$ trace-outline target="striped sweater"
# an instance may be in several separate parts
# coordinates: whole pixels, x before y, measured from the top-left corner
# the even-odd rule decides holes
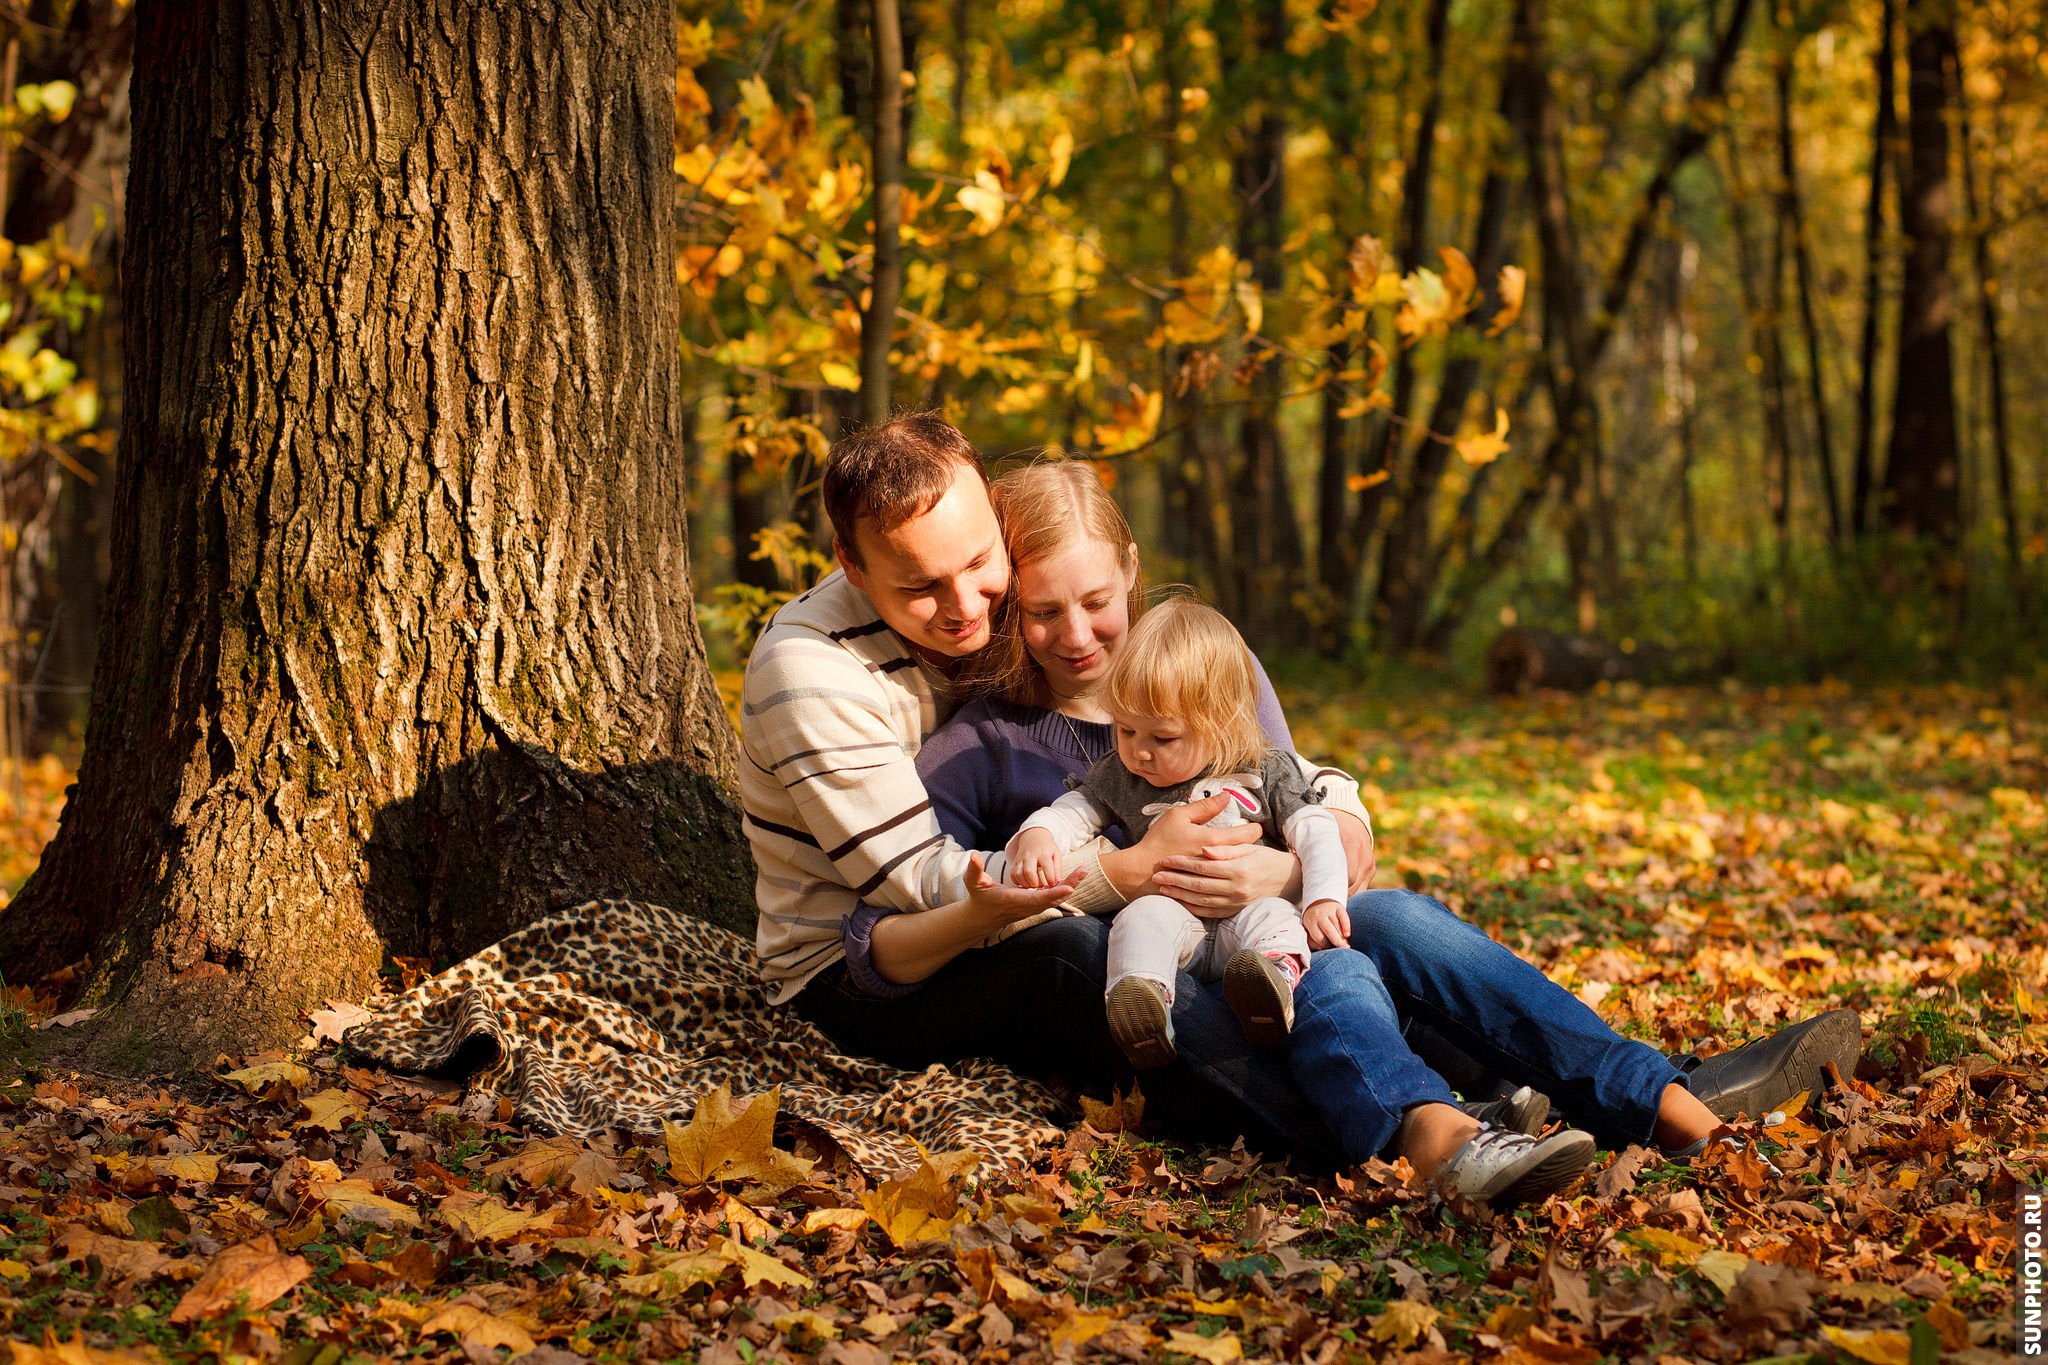
[[[950,712],[946,680],[918,659],[877,614],[867,596],[836,571],[779,610],[751,652],[742,694],[740,791],[744,826],[757,865],[757,955],[772,1002],[783,1003],[842,955],[841,923],[862,900],[910,912],[948,902],[965,877],[969,853],[942,834],[914,762],[924,739]],[[1072,900],[1081,909],[1108,908],[1121,900],[1096,868]]]

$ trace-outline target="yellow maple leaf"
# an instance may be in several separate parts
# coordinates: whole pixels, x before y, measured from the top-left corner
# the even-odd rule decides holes
[[[1135,1131],[1142,1119],[1146,1102],[1141,1091],[1136,1084],[1127,1097],[1118,1089],[1113,1089],[1111,1102],[1105,1104],[1085,1095],[1079,1098],[1085,1122],[1104,1134]]]
[[[735,1113],[729,1090],[723,1085],[701,1097],[687,1128],[664,1121],[671,1175],[681,1184],[694,1187],[731,1182],[744,1183],[749,1190],[773,1195],[804,1181],[814,1163],[772,1146],[772,1135],[780,1098],[779,1086],[745,1102],[745,1108]]]
[[[350,1092],[334,1087],[304,1098],[300,1102],[308,1115],[294,1127],[315,1127],[338,1133],[349,1121],[362,1117],[366,1111]]]
[[[823,1208],[813,1209],[806,1214],[798,1228],[800,1234],[809,1235],[828,1230],[858,1230],[870,1220],[867,1209],[848,1207],[844,1208]]]
[[[1167,1350],[1209,1362],[1213,1365],[1225,1365],[1242,1359],[1243,1354],[1240,1341],[1234,1333],[1224,1332],[1212,1337],[1206,1337],[1198,1333],[1182,1330],[1171,1330],[1166,1343]]]
[[[551,1225],[554,1220],[554,1212],[532,1213],[511,1207],[492,1197],[465,1191],[454,1191],[436,1211],[440,1221],[472,1244],[481,1245],[490,1242],[507,1240],[529,1229]]]
[[[351,1219],[384,1228],[398,1227],[415,1230],[421,1226],[420,1216],[409,1205],[375,1194],[366,1180],[311,1180],[306,1187],[307,1197],[316,1202],[324,1213],[336,1219]]]
[[[151,1172],[160,1177],[202,1183],[211,1183],[218,1178],[220,1158],[216,1153],[192,1152],[179,1154],[146,1158],[143,1163]]]
[[[516,1356],[534,1350],[536,1343],[530,1334],[518,1324],[470,1304],[450,1303],[438,1308],[419,1328],[419,1336],[428,1336],[443,1333],[456,1337],[464,1346],[473,1345],[486,1348],[506,1347]]]
[[[887,1180],[860,1196],[864,1209],[897,1247],[947,1239],[952,1227],[965,1220],[960,1211],[959,1183],[980,1158],[970,1151],[933,1155],[920,1146],[921,1164],[912,1174]]]
[[[1433,1328],[1439,1316],[1438,1310],[1413,1300],[1404,1299],[1391,1302],[1384,1311],[1373,1316],[1369,1335],[1372,1340],[1389,1343],[1398,1349],[1408,1349]]]
[[[1495,425],[1491,431],[1474,433],[1458,439],[1455,443],[1456,452],[1469,465],[1477,466],[1491,463],[1507,450],[1510,444],[1508,440],[1509,420],[1505,410],[1497,407]]]
[[[1707,1248],[1705,1244],[1665,1229],[1644,1227],[1624,1233],[1624,1239],[1652,1252],[1666,1269],[1693,1264]]]
[[[850,391],[856,391],[862,386],[859,371],[852,365],[838,361],[825,361],[820,364],[820,375],[824,383],[834,388]]]
[[[553,1137],[530,1142],[518,1151],[485,1167],[486,1174],[515,1177],[530,1187],[551,1186],[565,1187],[578,1194],[590,1193],[617,1178],[620,1169],[617,1162],[589,1149],[573,1137]]]
[[[1751,1264],[1751,1259],[1742,1253],[1719,1249],[1709,1249],[1700,1253],[1695,1263],[1695,1269],[1725,1294],[1730,1292],[1743,1270]]]
[[[1082,1345],[1109,1330],[1118,1320],[1106,1314],[1087,1312],[1072,1312],[1056,1320],[1049,1333],[1055,1350],[1063,1344],[1077,1346]]]
[[[722,1235],[712,1235],[707,1244],[707,1252],[738,1268],[747,1288],[754,1289],[765,1283],[800,1289],[809,1287],[813,1283],[811,1279],[775,1258]]]
[[[267,1098],[287,1086],[294,1090],[305,1089],[311,1082],[311,1072],[304,1066],[288,1061],[272,1061],[221,1074],[220,1078],[238,1086],[254,1097]]]
[[[1871,1365],[1910,1365],[1912,1354],[1910,1339],[1906,1333],[1880,1330],[1858,1331],[1827,1325],[1822,1329],[1829,1341],[1848,1354]]]
[[[1498,273],[1496,284],[1501,306],[1483,335],[1489,337],[1499,336],[1517,321],[1523,310],[1526,293],[1527,275],[1523,269],[1511,265],[1502,267]]]
[[[963,186],[955,196],[957,206],[970,214],[974,218],[973,231],[975,235],[986,236],[1000,226],[1007,212],[1007,204],[1000,180],[988,169],[977,170],[973,185]]]
[[[1167,302],[1162,312],[1162,329],[1167,340],[1178,345],[1200,345],[1219,339],[1228,328],[1221,320],[1198,308],[1184,299],[1174,299]]]

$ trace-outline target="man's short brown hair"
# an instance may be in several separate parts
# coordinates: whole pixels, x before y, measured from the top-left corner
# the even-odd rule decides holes
[[[933,412],[901,416],[839,440],[829,452],[823,480],[823,499],[841,554],[858,567],[864,567],[855,533],[859,524],[867,521],[887,530],[932,509],[952,486],[958,466],[965,465],[987,479],[978,453],[962,432]]]

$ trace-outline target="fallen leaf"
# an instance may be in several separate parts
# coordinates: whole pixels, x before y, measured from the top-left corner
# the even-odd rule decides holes
[[[169,1315],[172,1324],[211,1319],[237,1307],[252,1311],[267,1307],[314,1273],[311,1265],[304,1258],[279,1250],[273,1237],[267,1236],[219,1251]]]
[[[737,1267],[747,1288],[756,1288],[765,1283],[800,1289],[808,1287],[813,1283],[811,1279],[775,1258],[722,1235],[714,1235],[707,1244],[707,1251]]]
[[[363,1105],[347,1090],[331,1088],[301,1099],[301,1104],[308,1115],[295,1126],[320,1128],[330,1132],[340,1132],[348,1122],[363,1116],[366,1111]]]
[[[313,1027],[312,1035],[315,1045],[342,1042],[346,1030],[376,1018],[375,1013],[359,1004],[330,1000],[326,1009],[309,1012],[307,1016]]]
[[[743,1182],[751,1194],[773,1195],[804,1181],[814,1163],[772,1146],[772,1133],[780,1099],[779,1086],[744,1102],[745,1107],[736,1113],[729,1091],[723,1085],[701,1097],[688,1127],[679,1127],[664,1120],[670,1171],[679,1184],[695,1187],[716,1183]]]
[[[306,1192],[328,1215],[337,1219],[351,1219],[383,1228],[399,1227],[416,1230],[422,1225],[419,1215],[411,1206],[376,1194],[366,1180],[348,1179],[344,1180],[317,1180],[308,1182]]]
[[[1051,1343],[1056,1350],[1063,1345],[1080,1346],[1109,1330],[1118,1320],[1106,1314],[1076,1311],[1062,1315],[1054,1323],[1050,1332]]]
[[[154,1352],[123,1349],[101,1349],[86,1346],[83,1331],[60,1343],[47,1326],[40,1346],[23,1341],[9,1342],[14,1365],[155,1365],[159,1358]]]
[[[1166,1344],[1166,1350],[1209,1362],[1213,1365],[1228,1365],[1243,1358],[1241,1343],[1234,1333],[1224,1332],[1210,1338],[1184,1330],[1170,1330]]]
[[[616,1161],[593,1151],[573,1137],[552,1137],[531,1142],[516,1152],[485,1167],[486,1174],[512,1177],[531,1187],[553,1186],[566,1188],[577,1194],[588,1194],[619,1179],[620,1167]]]
[[[908,1176],[890,1179],[860,1196],[863,1207],[896,1246],[903,1247],[922,1242],[947,1240],[953,1227],[966,1220],[960,1211],[959,1186],[967,1171],[980,1161],[978,1156],[968,1151],[933,1155],[920,1147],[921,1165]]]
[[[272,1061],[221,1074],[220,1078],[238,1086],[250,1095],[260,1098],[271,1098],[287,1087],[295,1091],[303,1089],[311,1084],[312,1074],[306,1067],[290,1061]]]
[[[800,1234],[807,1235],[831,1229],[856,1231],[868,1223],[870,1215],[867,1210],[860,1208],[822,1208],[809,1211],[800,1223],[798,1230]]]
[[[145,1242],[107,1235],[96,1231],[83,1224],[74,1224],[65,1228],[52,1239],[52,1249],[63,1260],[82,1264],[96,1258],[105,1272],[123,1281],[141,1281],[161,1273],[170,1263],[169,1257],[158,1247]]]
[[[1701,1253],[1695,1263],[1695,1269],[1725,1294],[1730,1292],[1741,1274],[1752,1262],[1749,1257],[1740,1253],[1719,1249],[1710,1249]]]
[[[507,1347],[515,1357],[534,1350],[536,1343],[529,1333],[518,1325],[470,1304],[452,1303],[438,1308],[419,1328],[419,1335],[426,1336],[444,1333],[455,1337],[464,1345],[488,1348]]]
[[[481,1246],[493,1242],[505,1241],[534,1228],[550,1226],[556,1219],[553,1210],[537,1213],[511,1207],[496,1198],[467,1191],[454,1191],[442,1201],[435,1213],[440,1221],[470,1243]]]
[[[1439,1316],[1438,1310],[1411,1299],[1401,1299],[1388,1304],[1383,1311],[1373,1316],[1369,1335],[1372,1340],[1387,1343],[1397,1349],[1406,1350],[1432,1330]]]
[[[1910,1339],[1906,1333],[1881,1330],[1858,1331],[1827,1325],[1822,1330],[1827,1339],[1847,1354],[1873,1365],[1911,1365],[1912,1355]]]
[[[1079,1099],[1084,1120],[1098,1131],[1105,1134],[1136,1131],[1144,1112],[1145,1100],[1136,1084],[1127,1096],[1119,1089],[1113,1089],[1111,1101],[1106,1105],[1083,1094]]]

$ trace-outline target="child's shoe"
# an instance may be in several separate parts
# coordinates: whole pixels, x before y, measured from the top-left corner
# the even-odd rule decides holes
[[[1169,1064],[1176,1056],[1170,1006],[1163,986],[1153,979],[1137,976],[1125,976],[1112,986],[1106,997],[1107,1018],[1112,1035],[1135,1069],[1151,1069]]]
[[[1550,1097],[1525,1085],[1490,1101],[1469,1101],[1458,1106],[1462,1111],[1487,1125],[1532,1135],[1541,1133],[1549,1121],[1551,1106]]]
[[[1245,948],[1234,955],[1227,964],[1222,981],[1225,1000],[1240,1021],[1247,1040],[1255,1046],[1274,1047],[1286,1041],[1294,1019],[1293,982],[1279,960]]]

